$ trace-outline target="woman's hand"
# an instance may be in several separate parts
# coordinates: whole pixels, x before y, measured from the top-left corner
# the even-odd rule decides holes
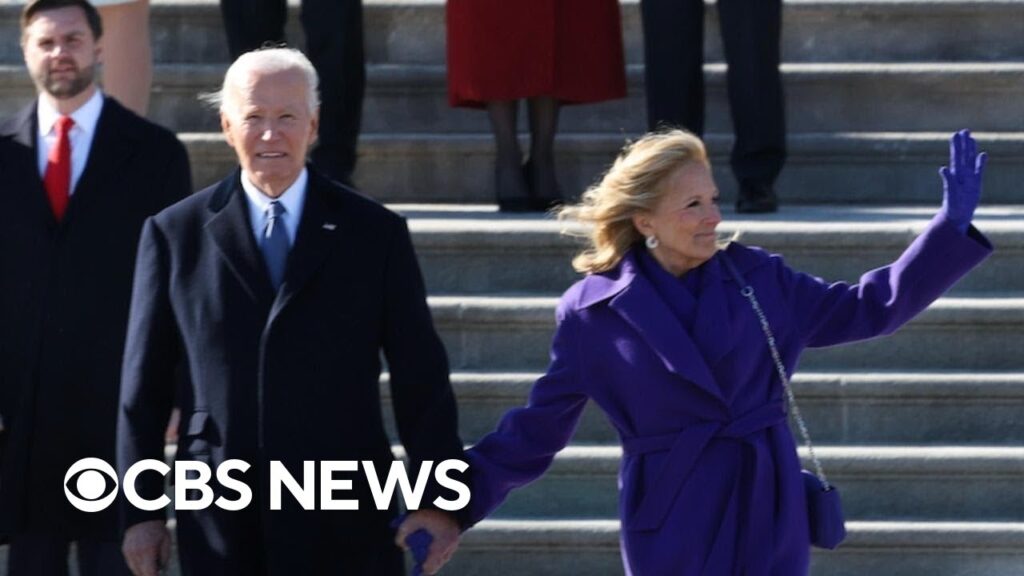
[[[961,130],[953,135],[950,142],[950,157],[949,166],[943,166],[940,171],[944,184],[944,194],[942,212],[947,220],[962,231],[966,231],[972,219],[980,199],[982,174],[987,158],[986,153],[977,154],[975,141],[968,130]]]

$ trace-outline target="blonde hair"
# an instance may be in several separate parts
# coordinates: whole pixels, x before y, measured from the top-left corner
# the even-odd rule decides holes
[[[630,248],[643,238],[632,222],[633,215],[653,211],[665,193],[666,187],[662,185],[669,175],[685,164],[695,162],[710,166],[703,142],[692,133],[677,129],[647,134],[634,142],[626,144],[613,164],[603,176],[600,182],[590,187],[583,195],[579,204],[564,207],[558,211],[559,220],[572,221],[591,226],[585,234],[565,232],[569,234],[585,235],[590,245],[574,258],[572,263],[575,270],[584,273],[600,273],[615,267]]]

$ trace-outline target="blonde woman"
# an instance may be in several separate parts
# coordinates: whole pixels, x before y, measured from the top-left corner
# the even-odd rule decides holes
[[[652,133],[626,148],[600,183],[586,192],[580,205],[564,208],[562,216],[591,226],[590,247],[573,261],[576,269],[587,274],[561,297],[548,372],[534,384],[526,406],[508,412],[497,427],[468,453],[474,474],[470,524],[488,516],[513,489],[538,478],[568,441],[587,400],[596,401],[619,432],[623,447],[620,481],[621,542],[627,575],[807,575],[809,560],[808,515],[795,442],[787,425],[784,393],[758,318],[725,264],[732,262],[758,297],[790,374],[804,348],[836,345],[890,333],[919,313],[990,253],[993,247],[970,223],[978,202],[983,160],[966,130],[953,136],[950,166],[943,169],[946,193],[942,208],[921,236],[891,265],[865,273],[856,285],[826,282],[788,267],[780,257],[735,242],[721,248],[715,231],[721,220],[717,191],[702,141],[687,132]]]

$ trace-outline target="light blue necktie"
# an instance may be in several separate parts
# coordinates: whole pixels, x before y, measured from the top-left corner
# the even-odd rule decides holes
[[[277,201],[272,201],[267,208],[265,214],[266,223],[260,245],[274,289],[278,290],[283,280],[290,246],[284,220],[280,216],[285,213],[284,207]]]

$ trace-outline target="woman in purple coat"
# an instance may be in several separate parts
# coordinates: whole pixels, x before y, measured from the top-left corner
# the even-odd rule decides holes
[[[929,305],[993,250],[989,242],[970,223],[978,202],[984,160],[966,130],[952,137],[950,167],[941,169],[946,191],[942,208],[921,236],[891,265],[865,273],[857,284],[829,283],[787,267],[781,257],[736,243],[720,246],[715,231],[721,220],[717,191],[702,142],[690,133],[675,131],[647,136],[627,147],[600,183],[586,192],[580,205],[563,209],[564,215],[592,226],[589,248],[574,260],[575,269],[589,274],[561,297],[549,369],[533,386],[527,406],[507,412],[496,429],[469,451],[474,483],[469,515],[475,523],[493,511],[513,489],[538,478],[569,440],[586,401],[593,400],[605,411],[621,437],[623,449],[620,477],[621,540],[626,573],[633,575],[707,575],[792,576],[808,573],[809,539],[805,495],[795,443],[787,423],[784,392],[758,319],[722,261],[728,257],[753,287],[770,324],[787,371],[791,374],[804,348],[828,346],[890,334]]]

